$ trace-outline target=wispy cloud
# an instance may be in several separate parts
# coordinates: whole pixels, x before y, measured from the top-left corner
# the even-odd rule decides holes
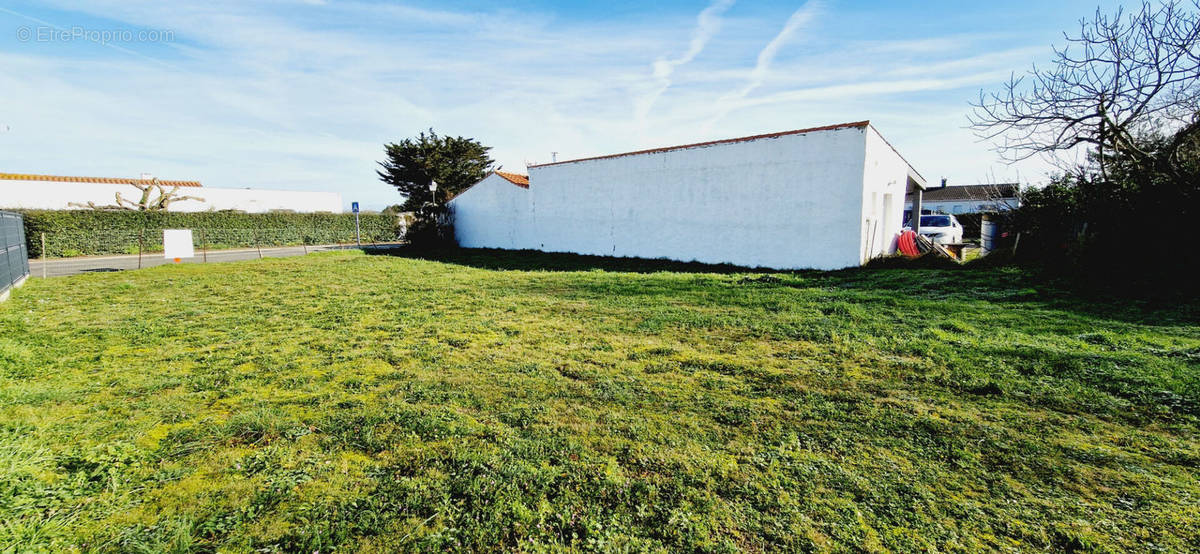
[[[810,0],[793,12],[782,28],[775,36],[758,54],[754,68],[750,73],[746,83],[740,88],[730,94],[723,97],[718,101],[718,113],[706,124],[706,128],[710,128],[727,115],[737,101],[747,97],[750,93],[764,84],[768,78],[773,62],[781,50],[793,39],[795,34],[817,17],[824,8],[824,3],[820,0]]]
[[[701,12],[602,19],[571,16],[555,9],[408,7],[357,0],[335,2],[211,0],[164,3],[147,0],[94,0],[83,5],[65,0],[15,6],[39,22],[0,12],[0,88],[8,110],[0,109],[0,123],[12,129],[0,135],[1,169],[38,173],[134,175],[145,170],[165,177],[199,179],[209,186],[336,190],[371,207],[383,207],[400,199],[373,174],[384,142],[400,139],[432,126],[440,132],[472,136],[491,146],[498,162],[515,171],[526,161],[548,161],[550,150],[573,157],[871,118],[920,169],[955,176],[951,163],[972,176],[993,157],[958,124],[978,89],[1025,65],[1043,39],[984,38],[969,27],[915,41],[901,32],[854,33],[833,5],[816,0],[772,19],[773,8],[715,0]],[[173,30],[178,42],[152,45],[124,44],[120,50],[90,43],[48,44],[15,42],[13,27],[43,23],[65,28],[77,24]],[[962,161],[949,160],[941,153],[952,149]]]
[[[688,50],[679,58],[671,59],[658,59],[652,65],[652,74],[655,84],[651,91],[636,100],[634,116],[635,122],[640,129],[644,129],[647,123],[647,117],[657,101],[672,86],[672,75],[677,68],[691,62],[700,54],[711,39],[719,32],[722,22],[721,16],[734,5],[735,0],[716,0],[699,13],[689,44]]]

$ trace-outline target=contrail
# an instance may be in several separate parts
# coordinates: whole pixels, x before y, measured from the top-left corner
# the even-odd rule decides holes
[[[757,88],[764,84],[768,76],[772,63],[779,52],[798,31],[812,21],[824,9],[824,3],[820,0],[810,0],[793,13],[779,32],[758,54],[756,64],[744,86],[718,100],[719,112],[704,127],[709,128],[726,115],[733,109],[729,104],[746,97]]]
[[[635,119],[639,126],[644,126],[647,116],[659,98],[672,84],[671,77],[676,68],[691,62],[701,53],[711,38],[719,32],[722,22],[720,16],[733,6],[736,0],[716,0],[697,15],[697,22],[692,34],[688,50],[678,59],[660,59],[653,63],[653,76],[658,86],[651,92],[637,101],[635,108]]]
[[[97,41],[85,35],[84,39],[89,40],[96,43],[151,62],[170,69],[177,70],[182,70],[174,65],[140,53],[133,50],[110,43]],[[4,7],[0,7],[0,11],[18,17],[37,23],[44,26],[53,28],[60,32],[69,33],[69,30],[54,24]]]

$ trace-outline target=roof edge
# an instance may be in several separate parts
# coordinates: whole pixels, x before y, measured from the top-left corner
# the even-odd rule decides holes
[[[875,132],[875,133],[880,139],[886,145],[907,165],[913,176],[915,176],[919,181],[918,185],[923,190],[928,190],[928,182],[898,150],[895,146],[891,144],[876,127],[868,123],[868,127]]]
[[[557,162],[529,165],[530,169],[589,161],[615,158],[654,153],[675,151],[716,145],[736,143],[794,135],[854,128],[865,128],[870,127],[870,120],[861,121],[779,132],[702,142],[675,146],[663,147],[599,156],[581,158]]]
[[[52,182],[104,184],[135,184],[144,185],[157,184],[165,186],[196,187],[203,187],[199,181],[189,180],[150,179],[132,178],[107,177],[66,176],[33,174],[11,173],[0,172],[0,180],[19,181]]]
[[[498,176],[519,187],[525,188],[529,188],[529,179],[527,175],[500,171],[498,170],[492,170],[490,173]]]
[[[503,172],[495,170],[489,170],[487,174],[482,178],[471,185],[455,194],[446,200],[446,205],[457,199],[470,190],[474,188],[493,175],[494,175],[520,188],[529,189],[528,177],[519,174]],[[510,176],[515,177],[525,177],[525,183],[523,184],[517,180],[510,178]]]

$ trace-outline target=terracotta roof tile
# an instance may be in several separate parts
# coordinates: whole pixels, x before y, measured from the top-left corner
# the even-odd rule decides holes
[[[513,184],[523,188],[529,188],[529,176],[512,173],[497,171],[492,172]]]
[[[0,173],[0,180],[48,182],[89,183],[102,184],[152,184],[153,180],[125,178],[87,177],[42,175],[30,174]],[[159,179],[157,184],[170,187],[202,187],[200,181],[164,180]]]

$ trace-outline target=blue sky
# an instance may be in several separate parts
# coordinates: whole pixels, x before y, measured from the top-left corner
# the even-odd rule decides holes
[[[146,171],[164,178],[201,180],[206,186],[340,191],[345,199],[378,209],[401,199],[374,175],[383,145],[431,127],[441,133],[470,136],[494,147],[493,156],[505,170],[523,172],[526,163],[547,162],[554,150],[563,159],[868,119],[932,182],[944,176],[957,185],[997,180],[1041,183],[1051,166],[1040,159],[1009,167],[965,128],[969,102],[1031,64],[1049,59],[1051,45],[1097,7],[1095,1],[1014,1],[1005,3],[844,1],[760,2],[717,0],[710,2],[513,2],[231,1],[155,1],[15,2],[0,4],[0,171],[95,176],[134,176]],[[107,30],[112,42],[96,40]]]

